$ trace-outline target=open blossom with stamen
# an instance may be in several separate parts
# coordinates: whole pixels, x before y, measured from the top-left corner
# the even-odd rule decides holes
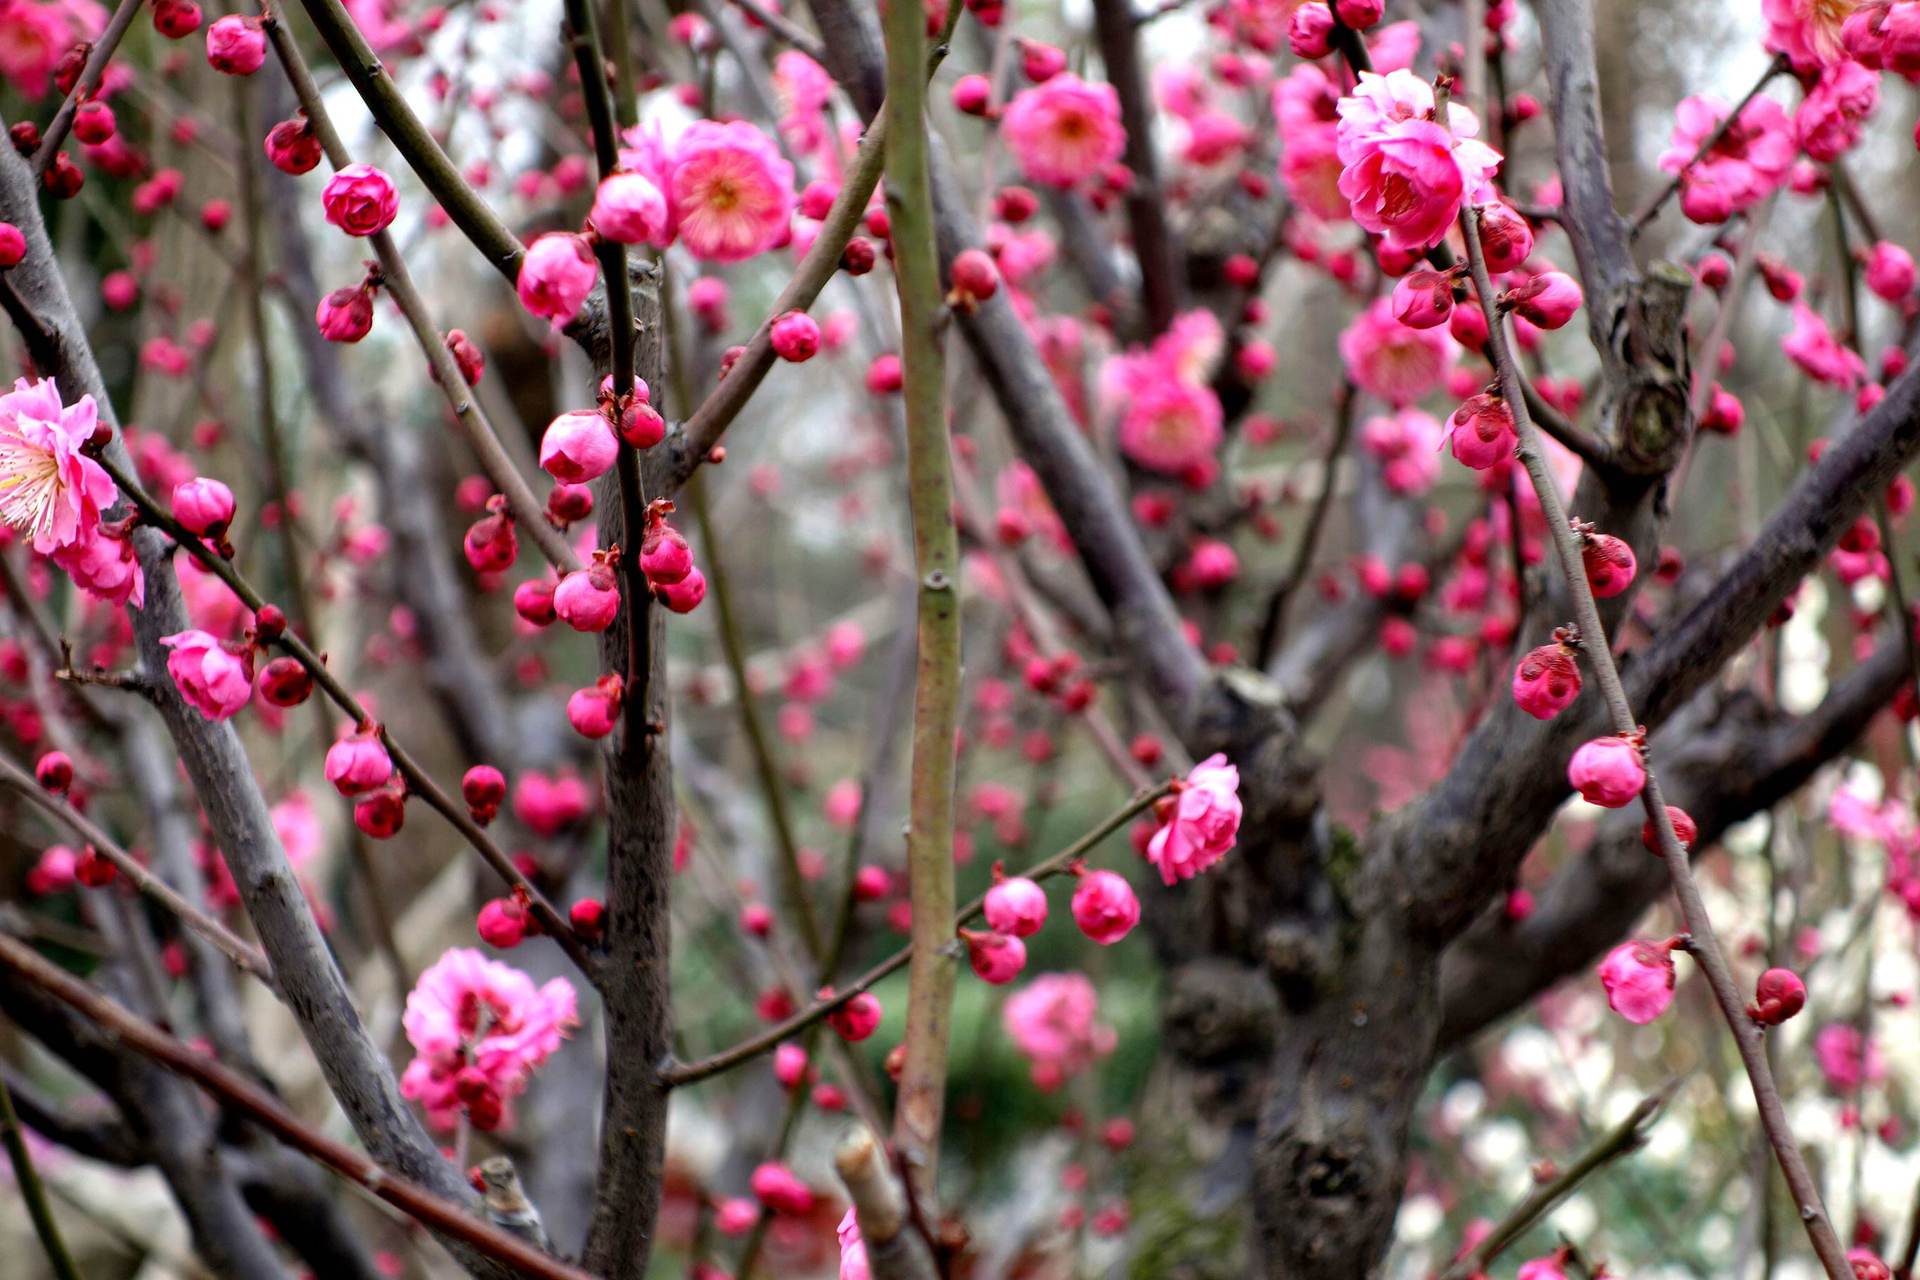
[[[1017,1049],[1030,1060],[1034,1079],[1043,1088],[1055,1088],[1067,1077],[1089,1068],[1096,1058],[1111,1052],[1116,1042],[1114,1030],[1097,1022],[1098,997],[1092,982],[1082,973],[1069,972],[1040,974],[1009,998],[1002,1011],[1002,1026]]]
[[[477,1127],[486,1113],[499,1122],[504,1104],[525,1090],[531,1073],[559,1049],[562,1039],[577,1023],[576,994],[565,978],[555,978],[537,988],[529,975],[471,949],[455,948],[423,973],[407,1000],[402,1026],[417,1055],[402,1074],[401,1093],[421,1104],[435,1127],[450,1130],[463,1107],[470,1109]]]
[[[80,451],[97,428],[97,410],[91,395],[84,395],[73,405],[64,407],[53,379],[32,381],[22,378],[0,400],[0,522],[30,536],[35,550],[46,555],[74,545],[98,528],[101,511],[117,501],[118,490],[102,467]]]
[[[1768,51],[1785,54],[1799,72],[1811,72],[1845,57],[1842,29],[1848,17],[1861,5],[1855,0],[1763,0],[1761,10],[1767,26],[1763,44]]]
[[[740,261],[775,247],[787,233],[795,204],[793,168],[779,152],[773,140],[754,125],[743,122],[696,121],[676,143],[669,191],[681,243],[698,259],[720,262]]]
[[[1480,124],[1465,106],[1449,103],[1446,123],[1439,122],[1433,86],[1410,71],[1398,70],[1384,76],[1363,71],[1354,92],[1339,101],[1338,152],[1344,166],[1338,186],[1350,203],[1354,219],[1366,230],[1383,236],[1391,247],[1420,252],[1441,241],[1458,213],[1463,199],[1481,202],[1495,198],[1491,177],[1502,161],[1498,153],[1475,139]]]
[[[1065,71],[1018,93],[1007,105],[1002,121],[1002,134],[1025,175],[1031,181],[1062,188],[1073,187],[1093,177],[1120,159],[1126,141],[1117,92],[1110,84],[1087,82]]]
[[[1413,403],[1440,386],[1458,358],[1459,346],[1444,328],[1412,329],[1398,320],[1390,297],[1381,297],[1368,309],[1359,313],[1338,338],[1338,348],[1349,375],[1360,389],[1398,408]]]

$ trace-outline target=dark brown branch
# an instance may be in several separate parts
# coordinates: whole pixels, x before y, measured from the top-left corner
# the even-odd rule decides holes
[[[52,964],[16,939],[0,934],[0,965],[21,980],[57,998],[132,1049],[197,1084],[229,1110],[246,1116],[280,1139],[421,1222],[520,1275],[549,1280],[592,1280],[588,1273],[546,1255],[519,1239],[469,1214],[462,1205],[447,1200],[415,1182],[309,1127],[259,1086],[177,1040]]]
[[[1606,328],[1618,295],[1634,272],[1628,228],[1619,215],[1612,192],[1606,142],[1601,121],[1598,78],[1594,55],[1594,22],[1590,0],[1545,0],[1538,9],[1558,164],[1565,192],[1560,221],[1571,239],[1588,301],[1588,318],[1597,351],[1607,351],[1611,340]]]
[[[1166,330],[1182,306],[1182,254],[1166,218],[1166,203],[1161,190],[1152,128],[1154,115],[1138,48],[1138,29],[1129,0],[1094,0],[1095,28],[1107,77],[1118,95],[1126,139],[1123,159],[1133,177],[1125,200],[1135,255],[1140,267],[1149,333],[1156,335]]]

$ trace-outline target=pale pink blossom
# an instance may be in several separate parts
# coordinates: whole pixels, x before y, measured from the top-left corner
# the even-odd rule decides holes
[[[32,381],[22,378],[0,400],[0,523],[29,535],[35,550],[45,555],[70,547],[97,531],[102,511],[118,499],[118,490],[102,467],[81,451],[96,430],[97,412],[92,395],[84,395],[72,406],[64,406],[53,379]]]
[[[77,586],[94,598],[116,606],[130,604],[137,608],[144,604],[144,575],[129,538],[111,536],[96,525],[70,544],[52,553],[52,560],[71,577]],[[183,556],[182,564],[192,562]]]
[[[1415,330],[1404,325],[1395,317],[1391,297],[1380,297],[1367,309],[1359,313],[1340,335],[1338,347],[1350,377],[1360,389],[1396,407],[1412,404],[1440,386],[1452,370],[1460,349],[1446,329]]]
[[[216,721],[228,719],[246,706],[252,696],[252,675],[250,661],[225,646],[215,637],[203,631],[189,630],[160,638],[160,643],[170,650],[167,660],[168,672],[185,700],[207,719]]]
[[[1491,177],[1502,161],[1498,153],[1475,139],[1479,121],[1468,108],[1450,102],[1447,124],[1439,123],[1432,85],[1408,70],[1398,70],[1384,76],[1364,71],[1353,93],[1339,100],[1338,155],[1344,166],[1338,187],[1350,204],[1353,217],[1365,230],[1383,236],[1391,247],[1420,253],[1442,240],[1465,199],[1478,202],[1494,199]]]
[[[1116,1038],[1112,1029],[1098,1023],[1098,998],[1092,982],[1081,972],[1039,974],[1008,999],[1002,1011],[1002,1026],[1017,1049],[1030,1060],[1036,1082],[1051,1087],[1091,1066],[1096,1059],[1112,1051]]]
[[[1671,143],[1657,161],[1664,172],[1683,174],[1682,209],[1691,220],[1714,224],[1757,203],[1787,180],[1799,147],[1783,107],[1777,100],[1763,95],[1753,98],[1722,138],[1695,163],[1693,157],[1726,117],[1729,109],[1708,97],[1690,96],[1677,105]]]
[[[1646,1024],[1659,1017],[1672,1002],[1675,982],[1675,973],[1670,944],[1662,942],[1630,941],[1612,948],[1598,969],[1610,1008],[1628,1021],[1637,1024]]]
[[[752,257],[777,245],[787,233],[795,205],[794,172],[771,138],[751,123],[736,121],[723,124],[705,120],[694,123],[677,139],[669,188],[680,240],[692,255],[705,261],[732,262]]]
[[[826,113],[835,85],[829,73],[808,55],[788,48],[775,57],[770,79],[781,109],[778,125],[781,133],[798,154],[815,153],[828,145],[832,137]]]
[[[1830,1088],[1843,1093],[1856,1089],[1864,1082],[1885,1079],[1886,1065],[1878,1046],[1865,1038],[1857,1027],[1846,1023],[1834,1023],[1820,1029],[1814,1040],[1814,1056]]]
[[[1208,870],[1234,847],[1242,815],[1242,805],[1238,795],[1239,770],[1219,752],[1195,765],[1172,798],[1172,806],[1147,844],[1146,856],[1168,886]]]
[[[1878,76],[1858,63],[1849,60],[1836,62],[1824,69],[1793,115],[1793,128],[1800,147],[1814,160],[1830,164],[1859,143],[1866,118],[1874,111],[1879,99]]]
[[[838,1280],[871,1280],[871,1271],[866,1248],[860,1233],[855,1210],[850,1206],[836,1230],[840,1251]]]
[[[1835,387],[1853,388],[1866,376],[1865,362],[1859,354],[1844,344],[1832,333],[1825,320],[1803,302],[1795,302],[1793,312],[1793,329],[1781,342],[1782,352],[1814,381]]]
[[[1842,36],[1842,25],[1858,6],[1855,0],[1762,0],[1761,11],[1766,23],[1764,46],[1768,51],[1786,54],[1798,71],[1810,73],[1843,57],[1845,52]]]
[[[1438,476],[1440,468],[1439,449],[1446,439],[1446,432],[1440,422],[1422,410],[1407,408],[1388,415],[1376,416],[1363,425],[1360,432],[1360,445],[1380,462],[1383,482],[1389,491],[1403,495],[1418,495],[1427,491]]]
[[[1020,91],[1007,105],[1002,120],[1002,134],[1028,180],[1065,189],[1081,184],[1120,159],[1126,141],[1117,92],[1110,84],[1086,82],[1068,71]]]
[[[576,994],[567,979],[555,978],[538,988],[527,974],[470,949],[454,948],[422,974],[407,1000],[402,1023],[416,1054],[401,1078],[401,1094],[420,1103],[436,1128],[451,1129],[463,1106],[462,1090],[490,1089],[497,1107],[524,1092],[532,1073],[559,1049],[563,1038],[577,1025]]]

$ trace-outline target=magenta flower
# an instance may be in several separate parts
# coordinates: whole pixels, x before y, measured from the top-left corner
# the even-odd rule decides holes
[[[1008,999],[1002,1011],[1002,1026],[1018,1050],[1030,1060],[1036,1083],[1046,1088],[1056,1087],[1067,1077],[1086,1069],[1098,1058],[1111,1052],[1117,1039],[1112,1029],[1097,1022],[1098,1000],[1094,985],[1083,973],[1071,972],[1039,974]]]
[[[208,63],[215,69],[229,75],[250,75],[264,64],[266,52],[266,37],[259,18],[230,15],[219,19],[208,27],[206,38]]]
[[[1638,796],[1645,784],[1646,776],[1641,746],[1621,736],[1608,736],[1588,741],[1576,751],[1569,765],[1569,783],[1590,803],[1607,808],[1622,808]]]
[[[1236,765],[1228,763],[1224,754],[1216,753],[1194,766],[1172,799],[1171,808],[1147,844],[1146,858],[1159,872],[1166,885],[1190,879],[1214,865],[1234,847],[1243,812],[1238,794],[1239,776]]]
[[[384,785],[393,772],[391,758],[380,740],[378,727],[367,723],[334,743],[325,756],[324,775],[342,796],[353,797],[368,793]]]
[[[373,235],[389,226],[397,215],[397,192],[391,178],[377,167],[357,162],[341,168],[329,180],[322,194],[326,220],[351,236],[364,237]]]
[[[733,262],[752,257],[778,245],[788,233],[795,202],[793,169],[766,134],[750,123],[696,121],[676,143],[669,189],[680,240],[693,256],[706,261]]]
[[[54,552],[51,559],[73,579],[77,586],[94,598],[116,606],[131,604],[137,608],[144,604],[144,575],[129,538],[109,536],[96,525],[71,544]]]
[[[23,378],[15,382],[13,391],[0,396],[0,522],[29,535],[36,551],[47,555],[73,546],[98,529],[102,510],[116,502],[119,492],[103,468],[80,451],[96,431],[97,411],[91,395],[84,395],[73,406],[63,406],[53,379],[30,381]]]
[[[1380,462],[1382,481],[1390,492],[1403,495],[1418,495],[1426,492],[1438,477],[1441,461],[1437,451],[1446,438],[1446,431],[1434,417],[1417,409],[1407,408],[1390,415],[1372,418],[1361,427],[1359,438],[1362,448]]]
[[[838,1280],[871,1280],[871,1271],[866,1248],[862,1239],[854,1208],[849,1208],[836,1229],[840,1251]]]
[[[612,467],[618,455],[618,443],[604,414],[596,410],[575,410],[561,414],[553,420],[543,434],[539,452],[539,465],[556,479],[569,484],[580,484],[599,477]]]
[[[246,706],[252,695],[252,673],[250,660],[226,647],[215,637],[204,631],[189,630],[161,638],[160,643],[168,648],[167,669],[185,700],[208,719],[216,721],[228,719]]]
[[[782,1162],[768,1161],[755,1168],[750,1179],[750,1184],[756,1197],[772,1212],[803,1216],[812,1210],[815,1200],[812,1190]]]
[[[1353,218],[1365,230],[1382,236],[1393,247],[1421,253],[1444,238],[1464,199],[1479,202],[1495,199],[1491,178],[1502,161],[1498,153],[1475,139],[1479,125],[1472,111],[1450,103],[1447,124],[1438,122],[1432,85],[1404,68],[1384,76],[1364,71],[1353,93],[1339,100],[1338,152],[1344,166],[1338,187],[1350,204]]]
[[[1847,1092],[1858,1088],[1864,1082],[1884,1079],[1886,1064],[1878,1046],[1865,1038],[1857,1027],[1844,1023],[1834,1023],[1822,1028],[1815,1037],[1814,1046],[1815,1057],[1829,1087],[1838,1092]]]
[[[1018,93],[1007,105],[1002,120],[1002,135],[1024,174],[1031,181],[1059,188],[1069,188],[1085,183],[1119,160],[1127,142],[1117,94],[1112,85],[1087,82],[1065,71]]]
[[[1763,95],[1752,100],[1724,136],[1696,164],[1692,158],[1728,115],[1727,107],[1698,95],[1683,99],[1677,107],[1671,145],[1657,160],[1662,171],[1683,174],[1681,202],[1687,217],[1699,223],[1717,223],[1754,205],[1785,181],[1799,151],[1793,130],[1779,101]]]
[[[1442,385],[1458,357],[1459,347],[1445,328],[1419,330],[1406,327],[1396,316],[1391,297],[1382,297],[1356,316],[1339,337],[1339,353],[1357,387],[1397,408],[1416,402]]]
[[[1831,163],[1858,144],[1866,118],[1873,112],[1879,100],[1879,77],[1855,61],[1839,61],[1825,68],[1794,113],[1793,128],[1797,141],[1810,158],[1821,163]]]
[[[1610,1007],[1628,1021],[1637,1024],[1646,1024],[1659,1017],[1671,1003],[1676,982],[1671,942],[1628,941],[1613,948],[1597,969]]]
[[[562,1039],[577,1023],[575,991],[565,978],[556,978],[537,988],[528,975],[470,949],[451,949],[420,976],[406,1003],[402,1025],[417,1054],[402,1074],[401,1093],[422,1104],[432,1125],[450,1130],[465,1105],[479,1124],[484,1108],[491,1107],[497,1118],[506,1103],[523,1092],[533,1071],[559,1049]]]
[[[987,891],[984,901],[984,915],[990,927],[997,932],[1019,937],[1031,936],[1043,926],[1048,913],[1048,903],[1044,890],[1034,881],[1025,877],[1005,877],[997,862],[994,867],[995,884]]]
[[[1798,72],[1811,72],[1845,57],[1842,35],[1843,24],[1857,6],[1852,0],[1763,0],[1761,9],[1766,25],[1764,47],[1771,52],[1786,54]]]
[[[572,232],[549,232],[536,238],[527,249],[516,280],[516,289],[523,306],[531,313],[559,327],[572,321],[591,292],[598,275],[597,263],[585,239]]]
[[[1822,317],[1803,302],[1795,302],[1792,331],[1780,342],[1783,353],[1814,381],[1835,387],[1852,388],[1866,376],[1866,367],[1862,357],[1835,337]]]
[[[625,244],[649,244],[663,249],[670,240],[666,197],[650,178],[640,173],[615,172],[600,183],[589,216],[595,230],[608,239]]]
[[[1504,399],[1498,395],[1481,393],[1464,402],[1449,420],[1449,443],[1456,460],[1475,470],[1485,470],[1512,456],[1518,441],[1515,421]]]
[[[1084,871],[1071,901],[1071,910],[1076,923],[1089,938],[1103,946],[1113,945],[1124,938],[1139,921],[1141,910],[1137,897],[1125,878],[1110,870]]]
[[[1521,709],[1536,719],[1550,720],[1578,697],[1583,684],[1572,651],[1565,645],[1557,642],[1532,649],[1516,667],[1511,684],[1514,699]]]

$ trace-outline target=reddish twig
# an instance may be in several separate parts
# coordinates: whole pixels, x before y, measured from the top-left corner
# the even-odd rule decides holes
[[[464,803],[451,799],[385,726],[379,726],[380,739],[410,790],[448,821],[503,880],[526,899],[530,912],[588,978],[594,978],[597,967],[590,952],[561,915],[471,816]],[[162,530],[224,584],[256,615],[268,602],[238,570],[183,527],[147,493],[132,473],[104,454],[99,460],[128,502],[138,509],[143,523]],[[320,689],[356,724],[375,723],[372,716],[303,640],[289,628],[271,642],[301,664]]]
[[[1720,945],[1692,874],[1689,856],[1677,837],[1654,771],[1649,767],[1641,797],[1659,842],[1690,937],[1688,948],[1704,972],[1743,1061],[1764,1127],[1815,1251],[1832,1280],[1850,1280],[1851,1269],[1787,1119],[1780,1093],[1767,1061],[1760,1027],[1745,1012],[1743,999]],[[1471,272],[1489,328],[1488,353],[1498,374],[1520,437],[1518,455],[1534,486],[1570,589],[1576,620],[1586,641],[1583,648],[1595,673],[1615,731],[1623,735],[1635,733],[1636,723],[1588,580],[1579,543],[1545,459],[1523,395],[1522,378],[1507,341],[1504,310],[1496,303],[1480,242],[1477,210],[1463,207],[1460,222]]]
[[[906,965],[912,954],[912,946],[904,947],[829,996],[729,1048],[695,1062],[672,1065],[661,1074],[669,1088],[695,1083],[725,1072],[773,1049],[776,1045],[844,1006],[852,999]],[[1100,842],[1173,790],[1170,782],[1136,794],[1126,805],[1067,847],[1020,874],[1039,882],[1065,873],[1074,862],[1086,856]],[[984,894],[963,906],[952,920],[955,931],[978,917],[984,909]]]

